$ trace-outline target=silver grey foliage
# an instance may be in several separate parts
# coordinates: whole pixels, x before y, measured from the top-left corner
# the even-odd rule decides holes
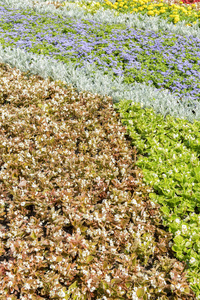
[[[76,0],[71,3],[70,1],[71,5],[63,6],[56,8],[53,4],[43,5],[47,2],[63,2],[63,0],[50,1],[34,0],[0,0],[2,2],[7,4],[12,7],[19,8],[34,8],[34,10],[42,13],[45,12],[50,12],[66,16],[81,18],[86,19],[90,18],[92,20],[105,22],[113,24],[125,24],[129,26],[143,29],[147,29],[157,31],[159,30],[172,32],[178,34],[192,36],[200,38],[200,34],[199,21],[191,26],[186,26],[186,21],[181,21],[176,24],[170,23],[163,19],[158,16],[154,16],[142,15],[138,13],[133,14],[127,13],[116,13],[116,11],[110,10],[105,10],[101,7],[95,14],[87,13],[80,7],[76,6]]]
[[[178,118],[185,119],[191,122],[195,120],[200,120],[200,105],[199,101],[195,101],[185,97],[180,101],[178,97],[174,95],[166,89],[160,90],[156,89],[154,86],[143,83],[123,84],[123,77],[121,77],[114,79],[111,72],[105,76],[103,71],[97,70],[96,66],[88,63],[84,63],[84,69],[76,68],[74,63],[65,64],[54,59],[41,55],[30,53],[22,49],[15,47],[8,47],[4,49],[0,44],[0,62],[7,63],[13,67],[19,68],[22,72],[29,71],[33,74],[37,74],[45,78],[51,77],[54,80],[61,80],[67,85],[71,85],[79,91],[86,90],[95,94],[106,95],[113,97],[113,102],[117,102],[125,100],[131,100],[135,103],[139,103],[143,107],[153,108],[155,112],[160,113],[164,116],[168,115],[168,114]],[[4,2],[14,7],[32,7],[31,1],[27,0],[4,0]],[[48,7],[41,7],[37,4],[37,10],[41,12],[46,11],[52,12],[54,9],[53,5],[48,5]],[[71,10],[68,12],[78,16],[78,11],[82,13],[81,17],[83,17],[83,13],[81,9],[73,13]],[[109,22],[110,20],[109,15],[112,11],[106,12]],[[101,11],[99,17],[101,19],[105,12]],[[90,18],[94,19],[94,15]]]

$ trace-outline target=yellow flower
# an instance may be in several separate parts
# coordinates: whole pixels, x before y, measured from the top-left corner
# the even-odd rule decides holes
[[[143,11],[145,9],[143,7],[139,7],[138,10]]]
[[[187,11],[183,6],[181,9],[183,13],[187,13]]]
[[[154,16],[154,11],[148,11],[147,15],[152,16]]]
[[[107,0],[107,4],[111,6],[113,5],[112,2],[108,1]]]
[[[190,6],[188,6],[188,10],[190,10],[191,12],[192,8],[191,6]]]
[[[179,16],[175,16],[174,18],[174,22],[176,22],[180,21],[180,20]]]

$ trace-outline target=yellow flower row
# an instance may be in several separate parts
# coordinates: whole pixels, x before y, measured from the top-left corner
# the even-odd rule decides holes
[[[176,25],[176,23],[182,20],[187,19],[191,20],[191,23],[197,23],[197,20],[200,19],[200,12],[195,9],[196,8],[196,4],[188,5],[182,5],[183,2],[180,2],[180,5],[163,3],[163,0],[159,0],[152,3],[152,1],[148,0],[118,0],[114,3],[108,0],[103,0],[105,1],[103,5],[105,7],[114,9],[120,12],[141,13],[141,12],[146,13],[150,16],[155,16],[159,15],[162,17],[167,18],[171,18],[172,23],[173,21]],[[188,24],[186,25],[190,25],[192,24]]]

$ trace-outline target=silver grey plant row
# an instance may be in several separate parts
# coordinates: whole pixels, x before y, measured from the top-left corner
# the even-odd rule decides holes
[[[39,0],[39,3],[33,0],[0,0],[0,3],[8,4],[9,6],[17,8],[34,8],[34,10],[41,13],[46,12],[58,13],[63,16],[68,16],[86,19],[90,18],[91,20],[98,21],[107,22],[113,24],[124,24],[129,26],[138,28],[142,29],[158,31],[159,30],[163,30],[171,32],[176,34],[187,35],[191,35],[195,37],[200,37],[199,21],[191,26],[186,26],[186,21],[180,21],[175,25],[172,23],[167,23],[167,21],[157,16],[152,17],[147,15],[142,15],[138,13],[133,14],[127,13],[120,13],[116,16],[116,12],[108,9],[100,8],[94,15],[90,13],[86,13],[82,8],[77,6],[75,3],[69,6],[62,6],[57,8],[52,4],[47,5],[43,5],[46,1]],[[63,2],[62,0],[58,2]]]
[[[104,75],[103,71],[97,70],[95,65],[93,64],[84,63],[84,68],[75,68],[75,63],[63,63],[51,58],[45,57],[47,56],[30,53],[15,47],[3,48],[0,44],[0,61],[4,63],[8,63],[12,66],[18,68],[22,71],[29,71],[33,74],[37,74],[42,76],[45,78],[50,77],[54,80],[60,80],[69,85],[76,87],[78,91],[87,90],[94,93],[111,96],[114,102],[118,102],[122,100],[131,100],[135,103],[140,103],[142,107],[152,107],[156,113],[160,113],[165,116],[169,114],[175,117],[186,119],[191,122],[195,120],[200,120],[200,105],[199,101],[190,99],[183,96],[181,102],[179,102],[179,98],[167,89],[159,90],[153,86],[140,83],[127,84],[123,83],[123,76],[114,79],[112,74]],[[26,0],[17,2],[14,0],[6,0],[6,2],[10,7],[15,6],[15,8],[25,7],[33,8],[32,1]],[[57,12],[53,5],[50,5],[43,7],[38,4],[34,9],[40,12]],[[79,17],[84,18],[83,11],[78,8],[77,14],[72,10],[59,9],[59,13],[63,14],[68,12],[72,14],[78,16],[78,12],[83,14]],[[101,10],[101,16],[97,17],[90,15],[90,19],[99,18],[104,18],[110,14],[114,14],[110,11],[106,11]],[[112,22],[116,17],[113,16],[113,20],[109,18]],[[136,18],[135,16],[129,16],[131,17]]]
[[[111,96],[114,102],[118,102],[121,100],[131,100],[135,103],[139,103],[144,107],[152,107],[156,113],[161,113],[164,117],[168,114],[178,118],[186,119],[192,123],[195,119],[200,121],[200,105],[198,101],[192,101],[192,103],[185,98],[180,104],[177,97],[167,90],[162,90],[160,91],[152,86],[149,86],[143,83],[125,84],[122,83],[124,77],[113,79],[112,75],[104,75],[102,71],[96,70],[96,66],[86,63],[84,69],[75,68],[73,63],[65,64],[54,59],[45,57],[44,55],[39,55],[27,52],[16,47],[8,47],[4,49],[0,44],[0,61],[9,64],[13,67],[17,67],[24,72],[28,71],[33,74],[38,74],[45,78],[51,77],[54,80],[60,80],[68,85],[72,85],[79,91],[87,90],[92,93]],[[191,111],[195,110],[195,114]]]

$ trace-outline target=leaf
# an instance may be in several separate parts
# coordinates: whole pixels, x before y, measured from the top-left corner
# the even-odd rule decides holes
[[[190,293],[190,288],[189,287],[185,287],[184,290],[185,293],[188,294]]]
[[[31,238],[36,239],[37,237],[34,231],[33,231],[30,236]]]
[[[111,280],[111,285],[113,285],[121,282],[123,281],[119,278],[115,278]]]
[[[169,214],[170,212],[168,207],[167,206],[163,206],[161,209],[161,210],[165,215],[169,216]]]
[[[68,290],[70,290],[77,287],[77,281],[74,282],[74,283],[69,286]]]
[[[86,232],[84,231],[88,230],[88,227],[84,226],[80,226],[81,233],[82,232]]]
[[[179,252],[180,250],[178,246],[176,245],[174,245],[173,244],[172,249],[174,252]]]
[[[62,256],[58,256],[56,260],[57,262],[61,262],[63,259],[63,257]]]
[[[142,288],[138,288],[136,293],[138,297],[140,297],[144,296],[144,289]]]
[[[93,256],[88,256],[86,260],[87,263],[91,262],[94,258]]]
[[[106,261],[104,261],[103,266],[104,269],[106,269],[108,264]]]
[[[179,245],[185,244],[184,243],[184,238],[181,236],[179,235],[174,238],[174,242]]]
[[[132,266],[135,266],[137,262],[137,257],[135,253],[132,253],[131,256],[132,262]]]
[[[200,166],[199,166],[195,168],[194,167],[194,172],[196,176],[197,181],[200,182]]]
[[[143,297],[143,300],[147,300],[148,298],[147,294],[146,293]]]
[[[125,286],[128,288],[131,286],[132,282],[129,282],[125,283]]]
[[[103,287],[104,290],[108,289],[108,284],[105,282],[101,281],[101,283]]]

